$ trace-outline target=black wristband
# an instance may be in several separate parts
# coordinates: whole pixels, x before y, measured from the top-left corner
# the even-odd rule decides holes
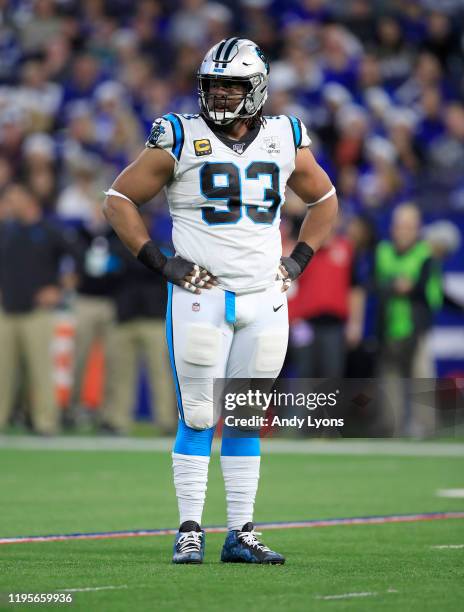
[[[305,242],[298,242],[292,252],[290,256],[293,260],[297,262],[301,269],[302,273],[310,261],[314,254],[314,250]]]
[[[147,267],[152,270],[161,272],[167,260],[167,258],[160,250],[152,240],[148,240],[142,247],[137,255],[137,259]]]

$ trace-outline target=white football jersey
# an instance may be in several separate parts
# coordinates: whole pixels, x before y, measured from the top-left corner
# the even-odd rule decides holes
[[[200,115],[180,115],[171,113],[154,121],[146,146],[163,148],[172,155],[176,163],[172,181],[167,186],[167,196],[173,223],[173,242],[176,254],[208,270],[217,277],[221,288],[238,294],[267,289],[275,280],[281,256],[280,208],[283,203],[286,184],[295,167],[295,156],[298,148],[309,146],[311,142],[304,127],[298,118],[283,116],[266,117],[265,125],[250,131],[241,141],[232,140],[212,130]]]

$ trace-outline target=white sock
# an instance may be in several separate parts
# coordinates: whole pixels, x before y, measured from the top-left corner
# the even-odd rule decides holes
[[[210,457],[206,456],[197,456],[172,453],[174,481],[178,503],[180,520],[180,524],[188,520],[194,520],[201,526],[202,515],[207,485],[208,469]]]
[[[241,530],[245,523],[253,521],[253,514],[255,498],[259,480],[260,460],[260,456],[221,456],[221,463],[225,486],[227,505],[227,524],[229,530]]]

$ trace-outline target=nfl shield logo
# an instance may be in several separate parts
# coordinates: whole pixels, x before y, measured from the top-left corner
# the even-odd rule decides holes
[[[201,303],[196,302],[192,303],[192,311],[195,312],[199,312],[200,310],[200,304]]]
[[[246,143],[234,143],[232,146],[233,151],[239,154],[242,154],[244,150],[245,144]]]

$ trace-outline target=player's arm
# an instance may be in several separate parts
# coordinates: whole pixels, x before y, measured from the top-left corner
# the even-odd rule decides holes
[[[155,197],[172,178],[175,163],[173,157],[163,149],[153,147],[145,149],[116,179],[111,187],[106,193],[103,209],[106,218],[127,248],[144,264],[149,268],[160,273],[169,281],[195,293],[200,293],[199,287],[210,288],[217,282],[208,272],[197,265],[178,257],[166,257],[151,239],[138,209],[140,205]]]
[[[317,162],[308,147],[304,147],[297,150],[294,171],[288,181],[289,187],[309,206],[301,227],[297,244],[290,257],[282,257],[280,271],[284,279],[283,291],[287,289],[291,281],[296,279],[303,271],[308,264],[314,254],[330,234],[335,224],[338,210],[338,203],[335,189],[326,173]]]
[[[335,189],[326,173],[317,162],[309,148],[305,147],[297,150],[295,169],[288,182],[289,187],[307,204],[308,209],[300,230],[299,240],[305,242],[315,251],[321,246],[332,230],[336,220],[338,209],[338,204]]]
[[[136,257],[150,237],[138,209],[143,204],[158,194],[169,181],[174,171],[174,159],[164,150],[155,148],[151,149],[146,148],[140,154],[135,161],[122,171],[108,191],[103,207],[105,216],[127,248]]]

